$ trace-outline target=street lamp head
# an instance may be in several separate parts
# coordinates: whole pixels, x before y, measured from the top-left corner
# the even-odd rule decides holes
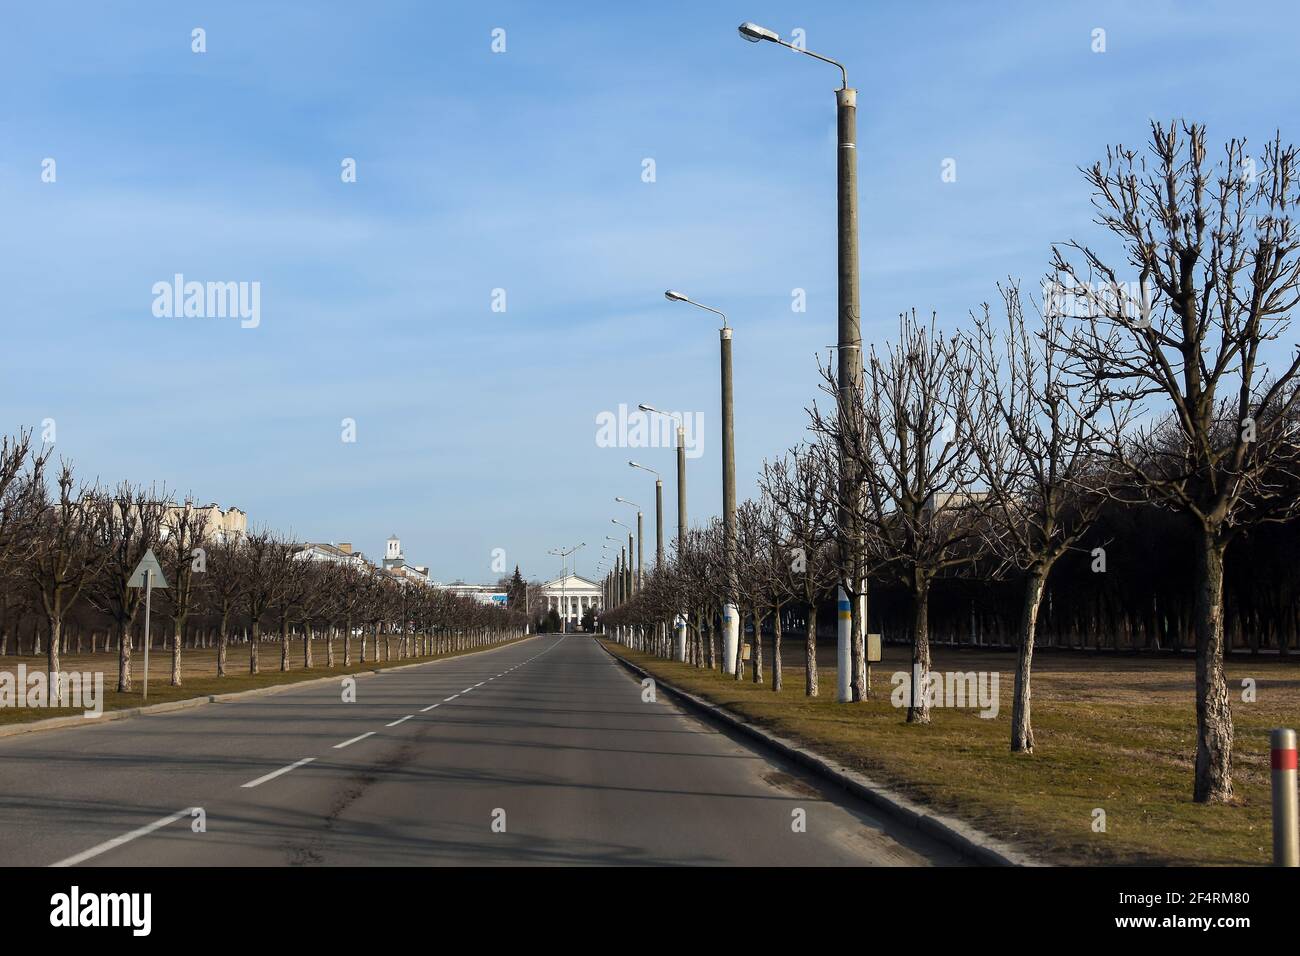
[[[624,503],[625,499],[621,497],[616,496],[615,501],[620,503]]]
[[[665,298],[671,301],[689,301],[687,296],[677,291],[669,289],[664,292]]]
[[[646,403],[640,403],[638,406],[639,409],[646,412],[656,413],[658,411],[655,407],[650,405]]]
[[[634,461],[630,460],[628,463],[630,467],[637,468],[642,468],[643,466]]]
[[[743,38],[750,42],[756,43],[765,40],[778,43],[781,37],[775,32],[747,20],[739,26],[738,31]]]

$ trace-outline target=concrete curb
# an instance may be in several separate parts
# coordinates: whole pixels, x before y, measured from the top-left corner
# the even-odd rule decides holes
[[[534,639],[539,635],[531,635],[520,640],[439,659],[370,670],[365,670],[267,686],[243,691],[201,696],[151,705],[106,711],[96,718],[73,715],[0,726],[0,739],[23,734],[74,727],[91,727],[126,718],[185,710],[213,703],[227,702],[276,694],[298,688],[338,682],[345,676],[360,677],[379,675],[389,672],[433,665],[498,650]]]
[[[1045,864],[1007,842],[997,839],[958,819],[933,811],[849,768],[835,765],[826,757],[745,721],[728,710],[674,686],[619,655],[601,642],[601,647],[616,661],[638,676],[653,679],[658,689],[664,690],[693,710],[721,723],[757,741],[788,759],[810,770],[822,779],[839,786],[928,835],[941,841],[983,865],[1004,866],[1041,866]]]

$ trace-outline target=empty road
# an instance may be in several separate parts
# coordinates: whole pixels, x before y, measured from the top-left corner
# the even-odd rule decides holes
[[[535,637],[509,646],[358,679],[356,703],[343,703],[339,685],[323,684],[183,711],[0,739],[0,859],[4,864],[93,866],[574,864],[921,865],[962,863],[954,853],[831,789],[823,791],[797,772],[683,713],[661,693],[656,703],[642,702],[640,685],[587,635]],[[796,810],[804,810],[807,831],[795,833]]]

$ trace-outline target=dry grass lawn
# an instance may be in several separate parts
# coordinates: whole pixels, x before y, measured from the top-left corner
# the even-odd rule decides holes
[[[1008,750],[1015,661],[1013,652],[936,648],[934,671],[999,671],[1000,708],[995,718],[981,719],[976,710],[935,709],[930,727],[910,726],[890,702],[891,674],[910,669],[910,649],[890,646],[872,672],[872,700],[854,704],[835,704],[835,668],[822,669],[820,698],[805,697],[803,668],[785,666],[781,694],[762,686],[612,646],[614,650],[667,681],[706,698],[770,730],[800,742],[914,798],[1014,842],[1052,863],[1268,865],[1271,853],[1269,729],[1300,724],[1300,663],[1236,655],[1226,665],[1235,719],[1234,806],[1203,806],[1190,800],[1195,747],[1194,660],[1046,651],[1036,655],[1033,689],[1034,755],[1013,755]],[[1242,702],[1242,680],[1256,680],[1257,701]],[[1105,810],[1106,832],[1093,832],[1093,811]]]
[[[118,651],[62,655],[60,662],[63,672],[104,672],[104,710],[114,710],[238,691],[426,661],[468,653],[481,648],[442,654],[358,663],[359,641],[352,642],[352,667],[342,667],[342,640],[335,639],[335,668],[326,667],[325,641],[313,640],[313,668],[304,669],[302,639],[290,641],[289,670],[280,671],[280,643],[263,642],[259,647],[259,674],[249,675],[249,652],[247,644],[232,645],[227,652],[227,677],[216,678],[216,649],[182,649],[181,687],[170,687],[171,651],[156,648],[150,652],[148,700],[143,699],[143,652],[137,648],[132,655],[133,689],[127,693],[117,693]],[[0,725],[82,713],[81,709],[0,707]],[[17,672],[18,664],[26,664],[28,671],[45,671],[46,656],[0,656],[0,671]],[[368,641],[367,656],[373,654],[373,645]],[[396,656],[396,641],[389,644]]]

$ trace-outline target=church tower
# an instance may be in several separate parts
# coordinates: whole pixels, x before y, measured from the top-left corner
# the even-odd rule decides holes
[[[395,534],[387,540],[386,551],[383,561],[384,568],[396,568],[404,565],[404,557],[402,553],[399,539]]]

